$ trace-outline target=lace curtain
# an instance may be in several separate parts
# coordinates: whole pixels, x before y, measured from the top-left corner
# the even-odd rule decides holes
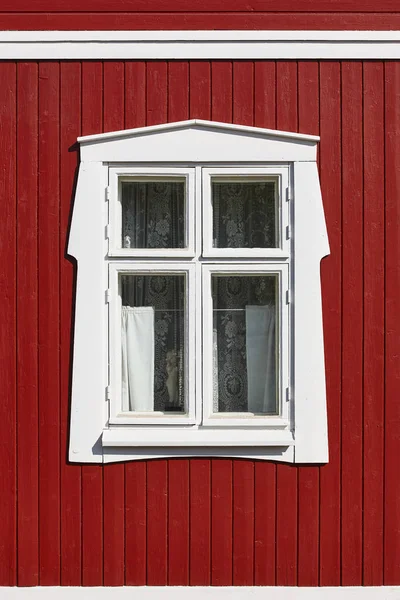
[[[213,182],[212,187],[213,219],[213,227],[214,247],[225,248],[268,248],[277,246],[277,240],[275,187],[275,181],[261,181],[259,182]]]
[[[275,335],[276,315],[276,276],[234,276],[213,276],[212,281],[213,309],[213,334],[214,344],[213,359],[214,381],[213,408],[214,412],[253,412],[265,414],[275,414],[277,410],[276,377],[276,339]]]
[[[150,181],[130,181],[122,183],[122,247],[127,248],[181,248],[185,246],[185,182]]]

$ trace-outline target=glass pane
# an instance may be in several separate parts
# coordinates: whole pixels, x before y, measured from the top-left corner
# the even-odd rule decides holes
[[[121,276],[122,320],[122,411],[157,412],[185,412],[185,306],[186,275],[156,274],[152,275],[129,274]]]
[[[122,238],[121,242],[123,248],[182,248],[186,247],[185,238],[185,181],[145,181],[121,181],[122,222]]]
[[[278,413],[278,391],[277,376],[278,370],[277,335],[276,330],[278,326],[278,275],[238,275],[212,275],[213,324],[213,411],[225,413],[234,412],[244,412],[257,414],[270,415]]]
[[[213,232],[214,247],[223,248],[270,248],[277,247],[279,243],[278,236],[278,224],[277,215],[278,211],[276,190],[278,182],[274,181],[251,180],[251,181],[238,181],[212,182]]]

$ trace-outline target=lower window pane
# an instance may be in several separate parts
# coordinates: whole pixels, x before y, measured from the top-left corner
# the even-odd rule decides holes
[[[185,296],[186,279],[184,275],[157,274],[151,275],[128,274],[121,277],[122,319],[122,411],[149,412],[157,411],[181,413],[185,413]]]
[[[279,370],[278,363],[277,329],[278,325],[278,292],[279,288],[278,275],[230,275],[212,275],[213,324],[213,412],[220,413],[243,412],[264,415],[278,415],[278,393],[277,374]]]

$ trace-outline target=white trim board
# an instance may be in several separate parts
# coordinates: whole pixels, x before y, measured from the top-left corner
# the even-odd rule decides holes
[[[400,31],[209,31],[195,31],[4,31],[0,32],[0,59],[22,60],[59,59],[137,59],[141,60],[164,59],[306,59],[400,59]]]
[[[2,600],[45,600],[49,599],[64,600],[129,600],[133,597],[137,600],[266,600],[321,600],[397,600],[400,596],[400,585],[387,587],[278,587],[35,587],[31,588],[23,587],[6,587],[0,588]]]

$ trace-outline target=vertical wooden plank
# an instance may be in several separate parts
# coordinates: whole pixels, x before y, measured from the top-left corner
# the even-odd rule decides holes
[[[146,472],[146,463],[143,461],[136,461],[126,465],[125,476],[126,485],[125,500],[126,511],[125,522],[125,584],[139,586],[146,585],[146,532],[147,528],[146,515],[146,489],[147,485]]]
[[[255,520],[254,585],[276,585],[276,464],[260,461],[255,461]],[[276,129],[276,62],[256,61],[254,69],[254,85],[255,89],[254,108],[254,126]]]
[[[79,161],[76,140],[81,131],[81,65],[77,62],[66,62],[61,64],[61,89],[60,104],[62,108],[60,124],[60,184],[61,188],[60,203],[60,317],[60,349],[61,425],[60,435],[61,449],[61,563],[61,585],[81,585],[81,467],[77,465],[67,464],[66,451],[68,444],[71,365],[71,343],[73,295],[73,287],[75,274],[73,265],[66,255],[66,251],[73,196]]]
[[[168,65],[168,121],[173,122],[188,119],[189,115],[189,63],[185,61],[171,61]]]
[[[38,335],[39,347],[39,549],[40,585],[60,585],[60,384],[60,360],[59,356],[60,340],[59,322],[60,318],[60,216],[60,71],[59,62],[45,62],[39,63],[39,168],[38,191],[38,233],[39,323]]]
[[[168,467],[168,585],[189,585],[189,461],[185,459],[169,460]],[[173,61],[168,64],[168,121],[173,122],[187,119],[189,114],[189,66],[187,62]]]
[[[341,346],[341,262],[341,136],[340,98],[341,92],[340,63],[331,61],[320,62],[320,173],[323,199],[331,251],[331,255],[323,260],[321,267],[327,395],[329,450],[329,463],[320,470],[320,585],[340,585],[340,453],[341,433],[340,429],[341,409],[341,354],[339,350]]]
[[[308,467],[299,467],[298,472],[298,578],[297,585],[302,586],[317,586],[319,581],[319,469],[316,465]],[[317,62],[304,61],[298,63],[298,89],[299,99],[298,103],[299,117],[299,131],[308,134],[319,135],[319,66]]]
[[[382,199],[385,184],[384,173],[384,74],[383,63],[375,62],[364,62],[363,73],[363,83],[364,113],[363,124],[364,146],[364,399],[364,419],[363,502],[364,506],[363,533],[363,584],[369,586],[383,585],[383,519],[384,433],[384,266],[385,214]]]
[[[341,491],[342,495],[341,534],[342,543],[341,564],[341,584],[346,585],[362,585],[362,459],[363,443],[362,432],[363,410],[363,259],[363,193],[362,82],[362,62],[344,62],[341,69],[342,109],[342,305],[342,407],[341,432],[342,438]]]
[[[147,121],[147,125],[154,125],[164,123],[167,121],[167,104],[166,100],[167,88],[167,63],[159,61],[147,62],[147,87],[146,100],[147,104],[146,109]]]
[[[400,169],[398,159],[400,151],[399,131],[400,127],[400,63],[388,61],[385,65],[385,222],[385,262],[386,266],[385,299],[385,467],[384,471],[385,483],[384,542],[384,585],[398,585],[400,578],[400,485],[398,455],[400,443],[400,404],[398,400],[400,393],[400,319],[400,272],[399,268],[400,256],[400,205],[399,201],[400,185]]]
[[[0,494],[0,585],[7,586],[16,585],[17,578],[16,547],[16,124],[16,65],[10,62],[2,62],[0,66],[0,143],[0,191],[3,202],[2,216],[0,220],[0,254],[2,258],[2,267],[0,271],[0,286],[3,295],[0,319],[1,334],[0,339],[0,361],[1,377],[4,398],[0,405],[0,488],[4,492]]]
[[[18,493],[17,512],[18,584],[22,586],[34,586],[38,584],[39,567],[38,560],[38,357],[38,269],[37,243],[38,131],[38,65],[34,62],[17,64],[17,155],[18,167],[17,190],[17,417],[17,450],[18,470],[17,485]]]
[[[276,585],[276,466],[275,464],[258,461],[255,464],[255,517],[254,581],[254,585],[266,585],[271,586]]]
[[[211,64],[211,112],[212,120],[220,122],[232,122],[233,114],[233,69],[231,61],[213,61]]]
[[[297,468],[287,465],[277,465],[277,585],[296,585],[297,579]],[[277,128],[289,131],[298,131],[297,92],[297,62],[277,62]]]
[[[233,461],[229,459],[211,459],[211,490],[212,494],[211,505],[211,585],[226,586],[232,585],[233,580],[232,563],[232,553],[233,549],[232,530],[232,465]]]
[[[233,585],[254,585],[254,580],[254,474],[254,462],[250,460],[237,460],[233,462]]]
[[[237,61],[233,63],[233,123],[252,126],[254,123],[254,98],[255,94],[254,83],[254,63],[250,61]]]
[[[167,537],[168,527],[167,523],[168,513],[168,460],[153,460],[148,462],[147,467],[147,585],[160,586],[168,584],[168,544]]]
[[[206,61],[191,61],[189,67],[189,80],[190,84],[189,99],[189,104],[190,118],[206,119],[206,120],[211,118],[211,106],[210,102],[211,92],[211,80],[210,63]]]
[[[189,584],[189,461],[186,459],[169,460],[168,467],[168,585],[183,586]]]
[[[211,471],[209,459],[190,460],[190,505],[189,509],[190,519],[190,533],[189,537],[190,551],[190,585],[194,586],[199,585],[205,586],[210,585],[211,541]]]
[[[103,582],[103,481],[101,465],[82,466],[82,585],[87,586],[100,586]],[[103,67],[101,62],[82,62],[82,135],[88,135],[102,132],[103,114]]]
[[[147,484],[146,477],[146,461],[135,461],[125,465],[125,585],[146,585],[146,488]],[[125,128],[144,127],[146,123],[146,64],[142,62],[125,62]]]
[[[138,61],[125,61],[125,128],[144,127],[146,123],[146,63]]]
[[[104,512],[103,529],[104,557],[104,586],[119,586],[124,584],[125,548],[125,473],[123,464],[105,465],[103,472],[103,508]],[[124,128],[124,63],[111,61],[103,64],[104,87],[103,110],[103,122],[105,131],[119,130]]]
[[[256,61],[254,68],[255,105],[254,108],[254,121],[256,126],[274,129],[276,126],[276,63],[273,61]]]

